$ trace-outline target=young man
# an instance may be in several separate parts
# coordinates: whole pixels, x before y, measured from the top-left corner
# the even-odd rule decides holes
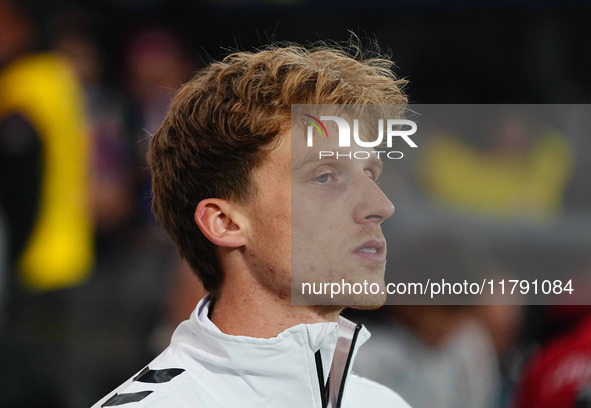
[[[151,141],[149,160],[153,175],[154,211],[210,294],[200,302],[189,320],[179,325],[168,348],[148,366],[94,406],[103,407],[124,405],[131,407],[357,407],[409,407],[394,391],[350,373],[356,353],[369,336],[366,329],[338,316],[344,307],[291,305],[291,272],[294,265],[307,276],[322,270],[322,276],[350,278],[362,274],[383,283],[385,266],[385,245],[380,225],[395,209],[374,182],[380,171],[380,160],[351,160],[339,163],[313,161],[300,142],[291,144],[291,104],[406,104],[401,88],[404,82],[393,77],[391,62],[380,58],[356,60],[340,50],[324,47],[307,50],[296,46],[271,47],[255,53],[235,53],[199,72],[176,96],[164,122]],[[332,142],[324,139],[315,149]]]

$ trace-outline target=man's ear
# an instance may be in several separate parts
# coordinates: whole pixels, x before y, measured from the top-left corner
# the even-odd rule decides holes
[[[232,204],[226,200],[214,198],[209,198],[201,201],[197,207],[194,216],[195,221],[200,229],[207,239],[217,246],[234,248],[242,246],[246,244],[245,236],[239,212],[233,210]]]

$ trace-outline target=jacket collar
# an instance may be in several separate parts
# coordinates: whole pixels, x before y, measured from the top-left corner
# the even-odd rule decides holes
[[[199,303],[189,319],[181,324],[174,333],[171,344],[189,355],[196,368],[201,367],[222,375],[243,376],[248,384],[266,379],[282,378],[282,386],[297,392],[305,392],[304,387],[310,392],[310,387],[316,391],[315,400],[319,400],[320,392],[315,353],[320,350],[325,384],[330,373],[330,386],[331,394],[337,393],[346,367],[348,375],[353,365],[353,361],[358,349],[371,335],[363,326],[358,332],[354,348],[350,350],[351,341],[357,325],[342,317],[336,322],[308,324],[300,324],[287,329],[273,338],[267,339],[228,335],[220,331],[209,318],[210,299],[206,296]]]

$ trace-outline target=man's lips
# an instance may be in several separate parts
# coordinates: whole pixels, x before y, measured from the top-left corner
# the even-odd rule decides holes
[[[364,243],[352,251],[354,254],[364,259],[374,262],[385,263],[386,259],[386,245],[385,241],[379,240],[372,240]]]

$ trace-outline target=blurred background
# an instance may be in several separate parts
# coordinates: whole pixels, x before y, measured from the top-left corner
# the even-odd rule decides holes
[[[283,1],[215,0],[206,1],[152,0],[68,1],[0,0],[0,347],[0,407],[88,407],[140,369],[166,346],[173,328],[188,315],[204,292],[150,213],[150,181],[144,156],[151,133],[156,130],[176,89],[204,65],[236,49],[247,50],[275,41],[347,40],[351,32],[390,51],[399,75],[411,81],[406,90],[413,104],[483,103],[584,104],[591,100],[590,4],[582,1],[520,0]],[[511,125],[497,135],[465,133],[459,129],[433,136],[412,161],[406,161],[391,187],[398,212],[387,226],[408,246],[400,246],[389,262],[409,271],[442,266],[467,274],[478,268],[497,268],[510,278],[560,244],[568,249],[552,268],[564,268],[586,278],[591,267],[588,226],[591,215],[591,140],[587,116],[573,106],[569,111],[578,119],[549,139],[543,134],[512,138]],[[375,335],[360,354],[356,371],[395,389],[415,407],[463,407],[591,407],[591,309],[586,306],[397,306],[370,313],[348,312],[350,317],[366,323]],[[445,223],[431,223],[434,210]]]

